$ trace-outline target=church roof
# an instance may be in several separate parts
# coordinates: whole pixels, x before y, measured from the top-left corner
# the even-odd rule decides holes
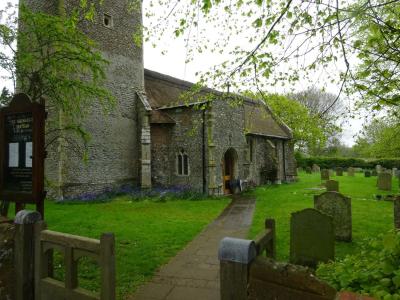
[[[173,123],[173,119],[164,111],[169,108],[185,106],[190,106],[207,102],[206,97],[193,97],[189,100],[183,99],[182,94],[189,92],[194,85],[193,83],[179,79],[153,71],[145,69],[145,88],[148,102],[153,110],[152,115],[153,123]],[[269,107],[262,101],[256,100],[238,95],[243,101],[245,116],[246,133],[256,135],[286,139],[292,139],[292,133],[290,128],[281,121],[278,117],[274,115]],[[210,93],[214,95],[223,95],[220,91],[207,88],[202,88],[199,94],[205,95]]]

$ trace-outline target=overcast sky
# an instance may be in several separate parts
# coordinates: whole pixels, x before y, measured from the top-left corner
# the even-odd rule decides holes
[[[191,63],[186,63],[187,51],[183,40],[178,40],[167,36],[160,41],[160,46],[154,49],[150,43],[145,43],[144,48],[144,63],[146,68],[185,80],[194,82],[198,79],[195,74],[200,71],[200,72],[209,70],[213,65],[221,63],[223,59],[228,57],[222,57],[216,54],[206,53],[202,55],[196,55]],[[363,118],[357,119],[348,119],[344,121],[342,139],[343,143],[350,146],[354,143],[354,135],[362,128]],[[351,109],[353,107],[351,100],[343,99],[345,105]],[[0,88],[5,85],[12,88],[12,83],[3,81],[0,85]],[[277,88],[272,88],[267,92],[285,92]],[[6,4],[5,0],[0,0],[0,9],[3,9]],[[330,87],[330,92],[335,93],[336,87]],[[12,0],[7,2],[17,3],[19,0]],[[210,25],[210,34],[213,34],[213,29]]]

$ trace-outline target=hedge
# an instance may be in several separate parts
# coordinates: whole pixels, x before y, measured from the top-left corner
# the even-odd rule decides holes
[[[316,164],[322,168],[333,169],[337,167],[347,168],[349,167],[353,167],[367,169],[373,169],[376,165],[380,165],[385,168],[389,169],[396,168],[400,169],[400,159],[382,159],[368,160],[356,158],[344,158],[336,157],[338,158],[326,157],[302,157],[296,154],[297,166],[300,167],[305,168],[309,166],[310,168],[314,164]]]

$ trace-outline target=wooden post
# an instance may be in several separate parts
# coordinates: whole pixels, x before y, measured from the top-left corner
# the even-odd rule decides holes
[[[49,275],[49,257],[52,256],[52,252],[47,251],[46,253],[42,253],[42,250],[40,236],[42,231],[46,229],[46,225],[44,221],[40,221],[35,224],[34,229],[35,241],[34,264],[35,262],[34,269],[35,295],[35,299],[37,300],[41,299],[40,282],[41,279]]]
[[[226,237],[221,241],[219,249],[220,271],[220,292],[221,300],[246,300],[247,296],[248,276],[250,264],[255,258],[257,254],[256,247],[254,241]]]
[[[270,243],[269,242],[266,248],[266,256],[271,258],[274,259],[276,258],[276,227],[275,220],[273,219],[266,219],[265,224],[265,228],[271,230],[272,236]]]
[[[116,297],[116,284],[115,277],[116,279],[115,260],[115,239],[114,234],[110,233],[103,233],[100,239],[100,267],[102,271],[101,276],[101,291],[100,300],[114,300]]]
[[[35,239],[34,230],[34,225],[41,220],[41,215],[37,212],[22,210],[17,213],[14,222],[16,227],[16,231],[14,249],[14,261],[16,278],[15,279],[15,287],[16,289],[15,294],[17,300],[27,300],[34,299],[34,243]]]

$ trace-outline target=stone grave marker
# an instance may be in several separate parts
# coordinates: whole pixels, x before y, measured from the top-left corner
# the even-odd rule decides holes
[[[322,169],[321,172],[321,180],[329,180],[329,170],[327,169]]]
[[[330,177],[333,177],[335,174],[335,172],[331,169],[329,169],[329,173]]]
[[[395,229],[400,229],[400,198],[399,196],[393,201],[394,205],[394,223]]]
[[[388,190],[388,191],[392,190],[392,174],[390,173],[382,172],[378,174],[377,183],[378,189],[383,190]]]
[[[377,176],[377,174],[378,174],[376,170],[374,169],[373,171],[372,169],[371,176]]]
[[[309,167],[306,167],[306,172],[307,174],[311,174],[312,172],[312,171],[311,167],[307,166]]]
[[[351,242],[352,238],[352,224],[351,203],[351,199],[337,192],[326,192],[322,194],[314,196],[314,208],[324,213],[333,217],[333,219],[335,230],[335,234],[336,240],[340,241]]]
[[[315,173],[320,172],[320,168],[317,164],[313,164],[312,169],[313,172]]]
[[[380,173],[382,170],[382,166],[380,165],[376,165],[375,169],[377,173]]]
[[[290,259],[291,263],[303,265],[311,267],[316,267],[319,262],[327,262],[334,259],[334,247],[335,247],[333,218],[315,209],[307,208],[305,209],[291,214],[290,229]]]
[[[325,186],[326,186],[326,190],[328,191],[332,191],[337,192],[339,191],[339,182],[334,180],[327,180]]]
[[[355,174],[355,169],[353,167],[349,167],[347,171],[348,175],[348,176],[352,176],[352,178]]]
[[[364,172],[364,177],[371,177],[371,171],[368,170]]]
[[[337,167],[336,170],[336,176],[343,176],[343,169],[341,167]]]

